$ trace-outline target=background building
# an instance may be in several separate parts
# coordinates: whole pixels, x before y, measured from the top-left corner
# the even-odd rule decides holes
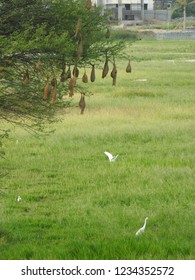
[[[104,10],[111,10],[112,14],[110,15],[110,19],[117,20],[124,20],[128,21],[141,20],[143,15],[142,9],[145,10],[153,10],[153,0],[104,0],[96,0],[96,5],[98,6],[102,5],[104,6]]]
[[[103,6],[105,11],[109,10],[110,11],[110,15],[109,16],[111,20],[116,20],[121,21],[125,23],[133,23],[131,24],[142,22],[146,19],[154,19],[166,21],[169,19],[169,14],[167,8],[168,7],[161,4],[166,2],[164,1],[166,0],[154,0],[156,1],[150,0],[93,0],[93,1],[96,5],[97,6]]]

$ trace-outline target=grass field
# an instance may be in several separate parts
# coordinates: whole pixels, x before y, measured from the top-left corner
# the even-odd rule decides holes
[[[6,160],[0,160],[1,170],[9,174],[0,179],[0,259],[195,259],[195,103],[195,41],[159,41],[141,40],[125,50],[132,56],[132,74],[125,73],[127,61],[117,61],[118,76],[117,87],[112,87],[111,77],[101,78],[101,72],[97,73],[97,81],[88,85],[93,94],[86,98],[87,106],[84,115],[80,115],[79,107],[67,108],[61,115],[62,121],[57,123],[55,133],[41,137],[33,136],[18,128],[13,131],[9,139],[5,143]],[[116,162],[110,164],[103,151],[108,151],[119,156]],[[148,217],[147,227],[143,235],[139,237],[135,236],[136,231],[143,225],[145,217]],[[77,104],[80,96],[75,94],[72,104]],[[16,201],[19,194],[22,198],[21,204]]]

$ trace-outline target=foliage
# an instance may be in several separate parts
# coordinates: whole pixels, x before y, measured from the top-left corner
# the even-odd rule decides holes
[[[185,12],[183,10],[185,5],[186,9],[186,15],[189,16],[194,16],[195,12],[195,1],[193,0],[178,0],[174,1],[174,3],[172,16],[173,20],[174,18],[183,17],[183,13]]]
[[[1,118],[15,122],[14,115],[18,118],[25,117],[29,118],[31,122],[27,125],[36,124],[40,127],[41,122],[51,118],[53,108],[50,107],[51,98],[46,98],[48,102],[43,101],[43,89],[48,81],[53,88],[55,79],[57,90],[60,78],[60,72],[66,75],[67,67],[84,67],[91,64],[97,64],[107,58],[113,58],[121,49],[122,45],[110,41],[105,35],[107,24],[106,17],[100,15],[100,8],[89,6],[89,1],[58,0],[54,1],[48,0],[43,1],[39,0],[28,1],[18,0],[10,0],[8,1],[2,1],[0,13],[1,18],[0,29],[1,40],[0,51],[0,60],[1,64],[0,73],[1,84],[2,83],[0,96],[1,100],[0,113]],[[63,84],[59,85],[59,90],[56,97],[61,97],[62,85],[64,88],[63,92],[67,93],[69,86],[71,76],[63,78]],[[54,102],[56,98],[52,98],[52,104]]]
[[[132,42],[138,40],[139,38],[138,32],[130,30],[112,30],[111,37],[115,40],[122,40],[126,41],[125,40],[129,42],[129,41]]]
[[[39,132],[43,132],[47,123],[55,121],[55,112],[56,108],[70,106],[71,102],[70,100],[63,101],[63,95],[73,95],[76,88],[79,92],[86,94],[88,90],[83,85],[77,86],[72,72],[73,68],[84,67],[91,65],[99,66],[105,59],[113,60],[115,55],[119,55],[122,48],[122,43],[118,42],[116,43],[107,36],[105,36],[108,25],[106,17],[101,15],[101,9],[91,6],[91,0],[80,1],[78,0],[35,0],[31,1],[17,0],[3,0],[0,4],[0,83],[0,119],[11,123],[20,125],[29,130]]]

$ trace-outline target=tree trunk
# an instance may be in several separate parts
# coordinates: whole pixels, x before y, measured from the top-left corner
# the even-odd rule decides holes
[[[184,9],[183,14],[184,14],[183,25],[183,29],[185,32],[186,28],[186,5],[184,5]]]

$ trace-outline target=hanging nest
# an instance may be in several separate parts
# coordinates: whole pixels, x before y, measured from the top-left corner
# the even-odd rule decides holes
[[[77,51],[77,60],[78,60],[82,57],[83,53],[83,42],[82,37],[79,42],[78,48]]]
[[[69,91],[69,95],[71,98],[74,94],[74,88],[76,84],[76,76],[74,75],[70,80],[68,87]]]
[[[86,70],[85,70],[83,75],[82,80],[84,83],[88,83],[88,77],[86,73]]]
[[[64,67],[60,76],[60,80],[61,82],[65,82],[67,79],[67,73],[65,71],[65,67]]]
[[[54,87],[53,85],[52,94],[52,96],[51,103],[54,104],[56,99],[57,91],[57,81],[55,77],[53,80]]]
[[[117,72],[116,65],[114,62],[113,67],[113,68],[110,75],[112,77],[113,81],[112,85],[115,86],[116,84]]]
[[[75,38],[77,38],[81,31],[82,22],[83,21],[79,18],[76,25]]]
[[[95,65],[92,65],[91,73],[90,77],[90,81],[93,82],[95,81]]]
[[[51,90],[50,87],[50,83],[48,79],[47,82],[44,88],[43,97],[44,100],[48,100],[50,95]]]
[[[35,63],[35,69],[37,70],[41,70],[39,69],[43,66],[42,65],[41,61],[37,61],[39,62]]]
[[[106,59],[102,73],[102,78],[105,78],[107,75],[109,71],[108,60],[109,59]]]
[[[107,30],[105,34],[105,38],[107,39],[110,38],[110,31],[108,27]]]
[[[56,84],[56,78],[54,77],[51,81],[51,85],[54,87]]]
[[[92,4],[91,0],[86,0],[85,3],[85,7],[88,11],[89,10],[92,8]]]
[[[73,77],[74,75],[77,79],[79,75],[79,70],[77,66],[75,65],[73,69],[73,73],[72,71]]]
[[[126,68],[126,72],[129,73],[131,73],[132,69],[131,68],[130,59]]]
[[[67,79],[70,79],[71,77],[71,75],[70,64],[66,73]]]
[[[29,72],[27,68],[23,76],[23,84],[25,85],[29,84],[30,79],[29,74]]]
[[[79,106],[81,110],[81,114],[83,114],[86,106],[85,100],[85,96],[82,92],[81,95],[81,97],[79,102]]]

